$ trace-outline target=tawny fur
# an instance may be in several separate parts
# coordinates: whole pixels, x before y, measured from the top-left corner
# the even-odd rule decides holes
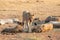
[[[44,32],[49,31],[53,29],[53,24],[49,23],[45,24],[42,24],[41,27],[42,32]]]

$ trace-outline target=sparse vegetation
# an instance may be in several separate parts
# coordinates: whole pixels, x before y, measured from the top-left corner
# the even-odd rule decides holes
[[[60,4],[57,4],[57,6],[60,6]]]

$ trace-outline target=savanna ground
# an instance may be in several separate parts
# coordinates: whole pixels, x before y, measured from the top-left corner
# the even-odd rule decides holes
[[[44,32],[44,33],[18,33],[14,35],[2,35],[0,34],[0,40],[60,40],[60,29],[58,29],[58,30],[57,29],[54,29],[54,31],[50,31],[50,32]],[[57,30],[57,31],[56,30]]]
[[[37,17],[41,18],[40,19],[40,20],[44,20],[47,16],[60,16],[60,0],[0,0],[0,19],[3,18],[15,18],[13,17],[20,19],[18,20],[22,21],[22,14],[24,10],[26,10],[30,11],[31,14],[34,14],[34,18]],[[52,31],[41,33],[20,33],[13,35],[4,35],[0,34],[0,40],[60,40],[60,29],[53,29]],[[8,27],[7,23],[5,27],[5,25],[1,25],[0,27],[0,31],[1,30],[6,27]],[[11,23],[10,25],[12,25]]]

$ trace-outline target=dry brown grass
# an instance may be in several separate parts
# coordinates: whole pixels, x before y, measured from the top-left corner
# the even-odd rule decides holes
[[[20,19],[21,21],[22,19],[22,13],[24,10],[28,10],[32,13],[30,14],[35,14],[35,17],[38,17],[42,20],[43,18],[44,20],[47,16],[51,15],[58,16],[60,15],[60,6],[57,6],[60,4],[60,0],[51,0],[53,1],[49,0],[39,0],[37,1],[39,2],[35,2],[38,0],[17,0],[18,1],[14,0],[1,0],[0,3],[0,18],[12,18],[15,17]],[[38,15],[39,16],[37,16],[37,15]],[[3,16],[4,16],[5,17],[3,17]]]

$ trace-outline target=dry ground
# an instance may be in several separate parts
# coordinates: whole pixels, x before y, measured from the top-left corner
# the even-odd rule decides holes
[[[15,17],[20,19],[21,22],[22,20],[22,14],[24,10],[27,10],[31,12],[31,14],[32,14],[36,15],[34,17],[39,17],[41,20],[46,18],[48,16],[52,16],[50,15],[56,16],[60,16],[60,0],[0,0],[0,18],[14,18]],[[39,16],[37,16],[37,15],[38,15]]]
[[[21,20],[19,21],[22,21],[22,13],[24,10],[28,10],[32,13],[30,14],[34,14],[34,17],[38,17],[41,19],[39,20],[44,20],[46,17],[51,15],[56,16],[60,16],[60,0],[0,0],[0,19],[3,18],[13,18],[15,17]],[[38,33],[20,33],[13,35],[4,35],[0,34],[0,40],[60,40],[60,30],[58,29],[56,30],[55,28],[54,30],[50,32]],[[8,27],[8,24],[7,26],[3,25],[1,27],[0,25],[0,30],[1,30],[6,27]],[[50,36],[51,36],[51,37],[50,38]]]
[[[60,31],[59,33],[60,29],[58,29],[59,31],[58,32],[54,30],[56,30],[55,28],[53,31],[41,33],[20,33],[13,35],[1,35],[0,33],[0,40],[60,40]]]

